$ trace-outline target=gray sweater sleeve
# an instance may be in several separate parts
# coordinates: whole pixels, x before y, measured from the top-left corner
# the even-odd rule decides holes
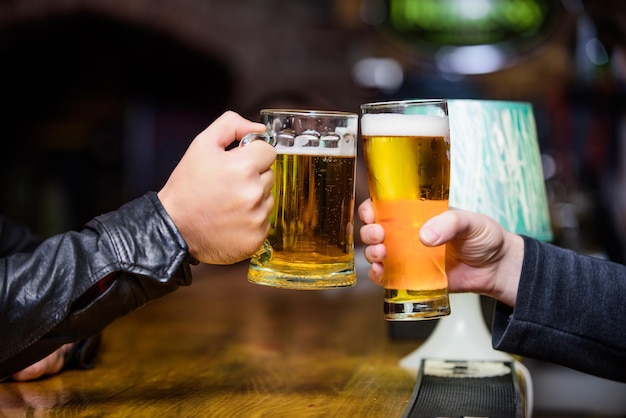
[[[514,309],[498,302],[493,323],[493,344],[496,349],[528,357],[555,363],[604,378],[626,382],[626,266],[578,254],[572,251],[524,237],[525,251],[517,299]]]

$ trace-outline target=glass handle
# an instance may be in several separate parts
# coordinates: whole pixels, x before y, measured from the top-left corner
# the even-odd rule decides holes
[[[276,146],[276,137],[274,133],[268,129],[264,132],[253,132],[246,135],[242,138],[239,144],[240,147],[246,146],[253,141],[258,140],[262,140],[272,146]]]

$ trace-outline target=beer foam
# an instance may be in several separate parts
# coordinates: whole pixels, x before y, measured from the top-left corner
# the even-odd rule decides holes
[[[361,118],[361,129],[362,135],[369,136],[440,136],[449,137],[448,116],[442,116],[415,114],[402,114],[387,113],[383,114],[364,114]]]

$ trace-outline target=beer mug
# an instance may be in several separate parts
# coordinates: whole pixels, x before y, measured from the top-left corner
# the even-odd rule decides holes
[[[373,205],[376,222],[384,226],[387,255],[383,263],[384,315],[387,320],[413,320],[428,319],[449,315],[450,311],[445,270],[445,246],[430,248],[424,246],[419,239],[419,230],[425,221],[447,209],[450,183],[450,145],[446,100],[411,100],[407,101],[372,103],[361,105],[361,134],[368,179],[368,186]]]
[[[321,289],[354,286],[356,282],[354,255],[353,227],[358,119],[358,114],[330,111],[275,109],[265,109],[260,111],[261,121],[267,128],[267,132],[247,134],[240,142],[243,146],[253,140],[261,139],[273,145],[278,155],[272,167],[275,177],[273,188],[274,207],[270,217],[270,231],[261,248],[251,257],[247,280],[253,283],[283,288],[300,289]]]

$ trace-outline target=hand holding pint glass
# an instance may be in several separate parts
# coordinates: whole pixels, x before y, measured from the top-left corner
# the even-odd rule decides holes
[[[425,221],[447,209],[450,179],[450,147],[446,100],[410,100],[404,101],[373,103],[362,105],[361,129],[364,153],[368,174],[368,185],[376,219],[385,228],[385,245],[387,249],[383,278],[385,318],[389,320],[416,320],[436,318],[450,313],[445,270],[445,247],[426,248],[419,240],[419,230]]]
[[[268,128],[265,133],[250,134],[241,141],[243,145],[251,140],[262,139],[274,145],[277,153],[277,159],[272,167],[275,177],[273,188],[274,208],[270,218],[270,232],[262,247],[251,259],[248,274],[249,282],[277,287],[297,289],[320,289],[353,286],[356,282],[354,259],[353,225],[358,115],[353,113],[305,110],[275,109],[263,109],[261,113],[261,121]]]

